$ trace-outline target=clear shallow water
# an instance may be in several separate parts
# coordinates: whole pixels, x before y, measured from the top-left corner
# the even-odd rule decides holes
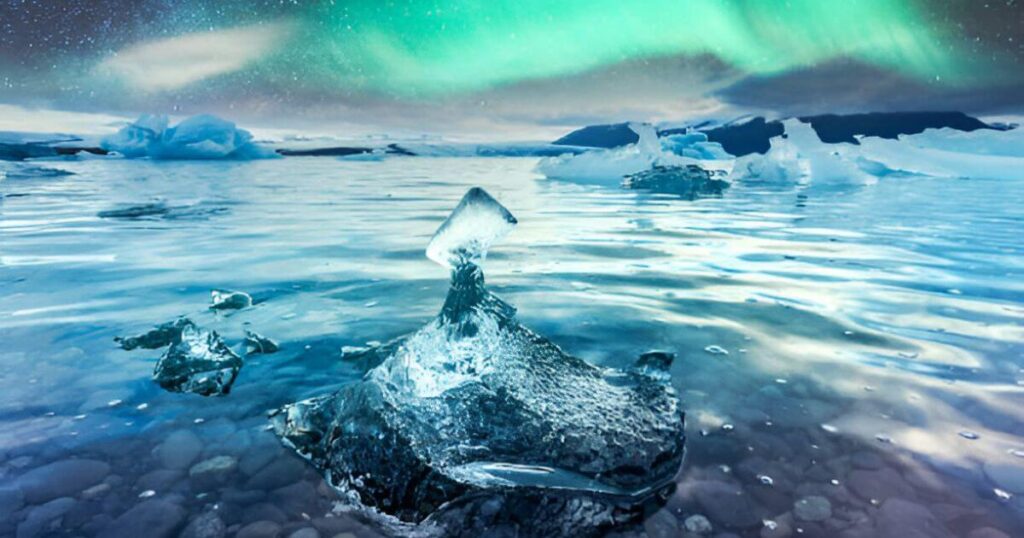
[[[53,461],[78,460],[73,472],[58,473],[66,487],[30,493],[0,518],[0,536],[42,519],[40,533],[87,536],[124,528],[152,506],[173,537],[193,518],[215,513],[231,534],[256,522],[271,521],[288,533],[312,525],[325,537],[346,532],[373,537],[380,529],[351,515],[331,512],[335,497],[305,464],[285,451],[265,428],[267,409],[332,390],[359,377],[359,369],[340,360],[340,347],[387,339],[416,329],[439,310],[447,285],[447,272],[422,254],[430,236],[469,186],[482,185],[514,212],[521,225],[491,253],[485,266],[490,288],[518,307],[520,320],[573,354],[604,365],[625,365],[651,347],[677,352],[672,374],[688,412],[688,458],[674,495],[634,533],[675,536],[692,513],[708,516],[715,531],[750,536],[966,535],[989,526],[1013,536],[1024,532],[1024,188],[998,181],[891,178],[869,187],[736,184],[723,198],[694,201],[540,179],[533,173],[534,159],[398,158],[369,163],[293,158],[250,163],[159,163],[106,160],[58,163],[76,176],[0,182],[0,410],[0,484],[54,470]],[[282,343],[281,353],[248,359],[229,397],[215,398],[165,393],[149,379],[159,351],[122,352],[111,340],[181,315],[218,331],[233,345],[249,327]],[[258,302],[254,308],[227,315],[206,311],[212,288],[247,290]],[[188,471],[194,464],[223,454],[237,459],[214,480]],[[139,218],[99,217],[97,213],[153,203],[162,204]],[[89,472],[79,470],[81,460],[102,461]]]

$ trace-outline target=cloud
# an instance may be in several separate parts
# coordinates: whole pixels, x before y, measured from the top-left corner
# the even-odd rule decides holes
[[[99,75],[121,81],[135,89],[147,92],[158,92],[175,90],[209,78],[238,71],[276,50],[292,34],[292,25],[285,22],[274,23],[195,33],[134,44],[113,54],[97,65],[96,70]]]

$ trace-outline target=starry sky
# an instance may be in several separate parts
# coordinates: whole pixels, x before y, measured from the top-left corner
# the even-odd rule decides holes
[[[131,115],[144,111],[184,115],[203,111],[264,125],[453,133],[526,133],[596,122],[625,120],[674,121],[748,113],[791,114],[887,110],[954,109],[986,114],[1018,113],[1024,109],[1024,7],[1019,0],[465,0],[178,1],[170,0],[0,0],[0,105]]]

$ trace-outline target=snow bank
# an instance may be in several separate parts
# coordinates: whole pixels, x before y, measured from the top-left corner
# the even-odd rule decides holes
[[[674,135],[659,139],[654,127],[649,124],[630,123],[629,127],[638,135],[638,141],[619,148],[594,150],[574,155],[567,154],[544,159],[538,163],[537,171],[550,178],[567,179],[572,181],[619,185],[625,176],[653,169],[656,166],[685,166],[695,164],[711,170],[728,170],[731,166],[731,157],[717,144],[707,141],[707,137],[699,132]]]
[[[118,153],[127,158],[146,158],[170,160],[197,159],[233,159],[242,160],[277,157],[271,149],[259,146],[252,142],[252,134],[246,130],[237,128],[234,123],[211,115],[194,115],[171,128],[167,115],[143,115],[133,123],[123,128],[115,134],[101,139],[101,148]]]

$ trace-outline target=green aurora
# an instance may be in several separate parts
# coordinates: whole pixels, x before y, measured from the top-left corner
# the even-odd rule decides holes
[[[941,80],[955,85],[981,75],[979,64],[967,69],[965,58],[952,46],[943,31],[926,24],[913,2],[894,0],[655,0],[627,2],[616,0],[530,0],[508,1],[463,0],[452,2],[414,0],[406,2],[359,2],[347,5],[323,4],[312,8],[301,21],[295,37],[309,73],[322,83],[408,96],[480,90],[522,81],[574,74],[630,60],[709,55],[744,73],[768,76],[844,56],[921,80]],[[284,54],[285,62],[295,62],[295,54]]]

